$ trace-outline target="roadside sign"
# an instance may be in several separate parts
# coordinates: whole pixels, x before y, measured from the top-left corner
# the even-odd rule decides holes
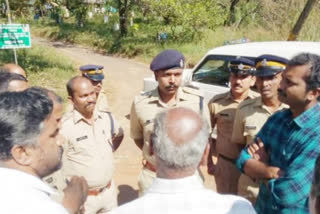
[[[30,33],[28,24],[0,24],[0,49],[24,48],[30,48],[31,46]]]

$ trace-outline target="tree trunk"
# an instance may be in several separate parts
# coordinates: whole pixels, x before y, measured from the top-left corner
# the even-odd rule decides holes
[[[227,19],[224,24],[224,25],[228,25],[229,26],[235,22],[235,7],[239,2],[241,0],[231,0],[231,4],[229,8],[229,14]]]
[[[308,0],[296,23],[292,31],[291,31],[287,40],[290,41],[294,41],[296,40],[299,33],[310,12],[311,11],[313,6],[316,1],[317,0]]]
[[[128,28],[127,21],[128,17],[127,16],[128,12],[129,0],[124,0],[123,2],[120,0],[118,0],[119,17],[120,35],[122,37],[126,36],[128,32]]]

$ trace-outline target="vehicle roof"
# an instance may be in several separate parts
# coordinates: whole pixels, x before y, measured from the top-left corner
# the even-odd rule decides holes
[[[266,42],[253,42],[238,44],[222,46],[215,48],[210,50],[206,55],[218,55],[237,56],[252,57],[256,57],[263,54],[270,54],[280,56],[289,59],[298,54],[302,52],[308,52],[320,55],[320,42],[307,42],[285,41],[270,41]]]

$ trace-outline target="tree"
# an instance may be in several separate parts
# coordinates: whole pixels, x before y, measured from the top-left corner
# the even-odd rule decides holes
[[[316,2],[316,0],[307,0],[306,4],[297,21],[289,36],[288,41],[295,41],[301,29],[309,14],[313,6]]]
[[[217,26],[223,24],[225,17],[224,10],[218,5],[216,1],[212,0],[144,0],[144,3],[149,5],[150,11],[149,17],[159,21],[160,19],[159,26],[166,26],[170,28],[171,33],[171,37],[176,40],[177,39],[184,41],[192,40],[196,37],[200,35],[203,30],[208,29],[213,29]]]
[[[69,11],[76,17],[77,25],[81,27],[84,26],[87,18],[88,6],[83,0],[66,0],[66,6]]]
[[[228,17],[225,21],[224,25],[228,25],[229,26],[235,22],[235,10],[236,6],[239,2],[241,0],[231,0],[230,7],[229,5]]]
[[[118,11],[119,17],[120,35],[122,37],[126,36],[128,32],[128,19],[130,12],[135,4],[139,1],[136,0],[113,0],[113,4]]]
[[[13,16],[17,16],[22,17],[28,14],[29,13],[28,9],[29,5],[27,1],[15,0],[10,0],[9,3],[11,12]],[[1,6],[4,5],[5,5],[6,8],[6,2],[5,0],[1,0]],[[7,12],[3,11],[5,15],[5,13]]]

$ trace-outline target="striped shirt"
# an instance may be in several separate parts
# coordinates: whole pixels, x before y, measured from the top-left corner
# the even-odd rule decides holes
[[[260,182],[260,190],[255,207],[258,214],[287,214],[291,213],[300,214],[308,214],[308,196],[310,189],[313,176],[315,161],[320,152],[319,141],[320,143],[320,106],[316,104],[295,118],[293,118],[290,110],[284,110],[277,113],[270,117],[257,135],[264,143],[266,151],[269,156],[268,165],[279,167],[284,173],[279,179],[271,179],[266,182]],[[244,164],[250,157],[246,148],[242,150],[236,163],[238,168],[243,171]]]

